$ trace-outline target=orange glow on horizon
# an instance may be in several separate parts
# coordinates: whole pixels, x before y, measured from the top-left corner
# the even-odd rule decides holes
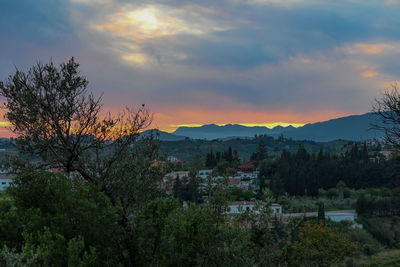
[[[308,123],[313,123],[323,121],[353,114],[340,111],[328,110],[319,111],[303,114],[287,111],[270,111],[238,110],[206,110],[198,108],[182,108],[180,109],[168,109],[154,113],[154,120],[148,129],[158,129],[162,131],[172,133],[178,128],[183,126],[192,127],[199,127],[208,124],[224,125],[231,124],[237,124],[250,127],[255,126],[263,126],[271,129],[279,125],[285,127],[289,126],[300,127]],[[8,127],[12,125],[5,120],[0,123],[0,137],[17,137]]]
[[[231,123],[213,123],[216,125],[220,126],[224,126],[229,124],[240,125],[250,127],[262,126],[271,129],[277,126],[280,126],[285,127],[292,126],[296,128],[304,126],[307,123],[291,123],[281,122],[261,123],[237,123],[233,122]],[[165,130],[161,129],[160,130],[171,133],[175,131],[177,128],[182,127],[200,127],[207,124],[181,124],[175,125],[173,124],[168,126],[172,128],[172,129]]]
[[[312,123],[336,118],[344,116],[353,115],[352,113],[348,113],[341,111],[317,111],[307,114],[301,114],[289,111],[272,111],[268,112],[264,111],[240,110],[226,110],[222,111],[214,110],[205,110],[198,108],[186,108],[184,109],[169,110],[155,113],[153,123],[150,128],[155,128],[167,132],[174,132],[177,128],[182,126],[193,127],[199,127],[203,125],[210,124],[222,125],[231,124],[237,124],[245,126],[264,126],[268,128],[272,128],[279,125],[285,127],[290,125],[297,128],[303,126],[308,123]]]

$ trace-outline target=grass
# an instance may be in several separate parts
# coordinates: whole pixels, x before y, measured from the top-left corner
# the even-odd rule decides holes
[[[300,212],[314,212],[318,211],[318,204],[321,200],[325,205],[325,211],[346,210],[354,210],[356,205],[356,198],[347,198],[342,200],[338,199],[329,199],[324,197],[316,198],[301,197],[297,197],[292,199],[292,205],[288,212],[302,213]]]
[[[0,191],[0,201],[3,200],[10,200],[10,196],[5,193],[4,191]]]
[[[386,250],[372,256],[363,256],[359,258],[353,258],[353,266],[380,266],[387,267],[398,266],[400,267],[400,249],[394,249],[390,250]]]

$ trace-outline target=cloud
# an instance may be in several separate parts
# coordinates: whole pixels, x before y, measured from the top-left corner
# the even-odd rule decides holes
[[[372,78],[376,76],[377,74],[378,76],[378,73],[374,71],[368,70],[369,71],[365,71],[361,73],[361,76],[368,78]]]
[[[400,37],[397,1],[385,1],[261,0],[182,1],[174,0],[139,1],[117,0],[81,0],[59,1],[42,0],[26,2],[6,0],[2,2],[3,14],[0,18],[0,34],[4,37],[0,43],[0,80],[14,71],[14,64],[24,70],[39,60],[46,62],[51,58],[56,62],[64,61],[74,55],[81,64],[83,73],[90,81],[90,89],[98,93],[104,92],[105,108],[118,109],[123,106],[146,103],[157,116],[158,125],[217,123],[259,123],[276,121],[305,123],[346,114],[369,112],[370,102],[386,84],[400,78]]]
[[[369,54],[380,54],[384,49],[385,45],[383,44],[357,44],[356,47],[361,51],[364,53]]]
[[[221,32],[230,29],[230,26],[218,23],[208,16],[211,14],[215,15],[212,9],[196,5],[185,5],[182,7],[170,7],[162,5],[146,5],[138,7],[135,5],[124,5],[124,7],[106,15],[104,20],[95,19],[91,24],[91,28],[108,36],[113,40],[109,43],[115,51],[119,51],[120,57],[127,62],[135,62],[139,64],[146,64],[150,62],[158,62],[172,60],[180,60],[186,57],[185,53],[180,52],[171,48],[171,43],[175,43],[180,36],[202,36],[202,38],[207,38],[204,36],[217,32]],[[134,49],[130,49],[125,53],[120,46],[130,42],[130,46],[134,46]],[[160,45],[161,41],[167,43],[167,45]]]
[[[396,6],[400,4],[398,0],[387,0],[386,3],[386,5],[391,6]]]

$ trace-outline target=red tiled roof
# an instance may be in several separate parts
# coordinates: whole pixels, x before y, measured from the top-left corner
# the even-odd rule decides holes
[[[229,180],[229,184],[240,184],[241,180],[242,179],[236,178],[230,178]]]

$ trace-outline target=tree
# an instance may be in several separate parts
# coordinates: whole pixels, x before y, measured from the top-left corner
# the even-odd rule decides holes
[[[126,236],[130,236],[129,219],[143,204],[159,195],[158,186],[165,168],[162,164],[154,164],[158,157],[158,144],[154,141],[152,136],[141,137],[140,132],[151,124],[152,117],[143,104],[138,110],[127,108],[116,116],[103,111],[101,97],[96,98],[93,94],[88,92],[88,80],[80,74],[79,65],[72,57],[68,62],[56,66],[51,62],[47,64],[37,63],[25,73],[17,69],[14,75],[10,76],[6,82],[0,82],[0,95],[6,98],[5,106],[6,112],[5,117],[12,125],[12,130],[18,137],[15,143],[22,155],[29,154],[40,160],[29,166],[26,162],[16,171],[25,172],[27,165],[30,170],[35,169],[61,168],[70,177],[76,176],[95,186],[109,197],[111,202],[116,207],[121,205],[122,211],[119,223],[126,232]],[[131,265],[134,257],[134,252],[130,250],[126,253],[125,265]],[[121,243],[128,242],[122,239]]]
[[[316,224],[307,221],[304,226],[300,228],[299,240],[293,244],[292,251],[289,256],[289,266],[330,266],[342,262],[344,258],[352,255],[356,248],[355,244],[350,241],[347,237],[342,235],[337,229],[330,227],[323,222]]]
[[[12,125],[12,131],[17,135],[16,144],[20,152],[38,156],[42,159],[41,164],[36,164],[33,168],[43,168],[56,167],[61,168],[70,174],[76,172],[86,180],[100,186],[113,202],[119,201],[111,191],[116,182],[115,169],[132,150],[133,145],[138,143],[140,131],[151,124],[151,116],[147,109],[143,106],[136,110],[128,108],[118,115],[105,114],[102,110],[102,101],[101,97],[96,98],[93,94],[88,92],[88,80],[80,74],[79,65],[72,57],[68,62],[62,63],[57,68],[52,61],[47,64],[37,63],[25,73],[17,69],[14,75],[10,76],[6,82],[0,82],[0,94],[6,98],[5,107],[7,111],[5,117]]]
[[[258,146],[257,151],[252,154],[251,156],[251,160],[253,160],[257,162],[261,161],[267,157],[267,149],[263,140],[260,140]]]
[[[275,172],[276,172],[276,165],[274,160],[270,159],[265,159],[259,163],[259,166],[260,170],[258,176],[258,180],[260,188],[260,191],[261,193],[266,189],[267,185],[267,180],[270,180]]]
[[[173,194],[174,198],[180,198],[181,196],[182,184],[178,174],[177,173],[176,178],[174,182],[173,189]]]
[[[318,220],[321,221],[321,220],[324,221],[325,219],[325,209],[324,204],[321,200],[321,202],[319,202],[318,207]]]
[[[85,77],[80,75],[78,63],[72,58],[66,63],[62,63],[58,68],[51,62],[45,65],[38,63],[25,73],[17,69],[15,74],[9,77],[5,83],[0,82],[0,94],[7,99],[5,104],[6,112],[5,117],[12,125],[13,132],[18,135],[17,142],[18,148],[23,152],[42,156],[47,164],[53,167],[62,167],[69,173],[75,171],[79,172],[86,180],[98,183],[105,179],[109,168],[120,159],[133,143],[138,140],[139,131],[150,125],[151,117],[147,110],[143,107],[136,111],[127,108],[123,113],[115,116],[108,114],[101,114],[102,108],[101,97],[95,98],[93,94],[87,92],[88,82]],[[89,163],[96,164],[96,170],[91,169]],[[105,153],[107,157],[101,157]]]
[[[102,263],[116,264],[114,260],[121,258],[124,252],[119,246],[120,235],[122,234],[118,221],[121,209],[112,205],[109,199],[92,184],[78,180],[72,181],[63,175],[46,172],[39,172],[22,175],[16,178],[13,185],[8,189],[8,193],[13,200],[13,213],[4,214],[0,221],[5,222],[15,218],[13,228],[20,230],[17,237],[3,233],[9,229],[2,227],[0,231],[1,240],[0,245],[6,245],[13,249],[28,253],[37,255],[36,260],[40,263],[36,266],[66,266],[70,260],[78,261],[83,259],[85,254],[93,256],[97,260],[97,264]],[[18,240],[18,244],[13,244],[14,239]]]
[[[342,200],[344,199],[344,190],[346,185],[345,184],[341,179],[337,184],[336,187],[338,191],[339,199]]]
[[[386,89],[382,94],[381,99],[376,99],[373,106],[372,111],[377,114],[378,118],[378,122],[373,124],[372,127],[375,129],[383,131],[385,135],[386,142],[398,148],[400,147],[400,94],[397,82],[390,87]]]

